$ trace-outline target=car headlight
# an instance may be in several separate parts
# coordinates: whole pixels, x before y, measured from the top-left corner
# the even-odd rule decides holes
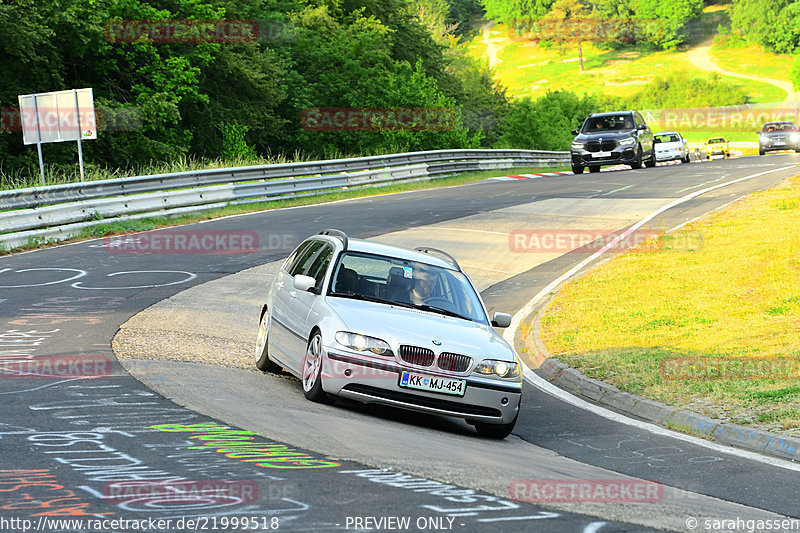
[[[760,138],[760,142],[763,143],[769,143],[769,137],[765,136],[761,136]]]
[[[619,145],[624,146],[631,146],[635,144],[636,140],[632,138],[627,138],[629,139],[624,139],[619,141]]]
[[[570,144],[572,149],[580,150],[584,148],[584,143],[577,142],[574,142]]]
[[[493,374],[505,378],[516,377],[520,375],[520,368],[518,362],[510,362],[498,360],[484,360],[475,367],[475,372],[488,375]]]
[[[790,142],[794,143],[798,142],[799,139],[800,141],[800,135],[797,133],[792,133],[789,138],[790,140]]]
[[[389,356],[394,355],[388,343],[380,339],[347,331],[340,331],[335,334],[336,341],[343,346],[359,352],[370,352],[378,355]]]

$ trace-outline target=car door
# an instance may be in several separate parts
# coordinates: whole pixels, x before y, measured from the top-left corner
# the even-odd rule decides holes
[[[297,358],[292,349],[296,342],[293,338],[295,328],[290,327],[292,321],[289,310],[292,299],[292,293],[296,291],[293,286],[293,276],[304,272],[323,245],[322,241],[312,239],[300,245],[277,274],[278,278],[275,284],[271,312],[271,325],[269,341],[270,354],[288,368],[294,368],[292,361]]]
[[[639,130],[639,141],[643,148],[643,152],[647,153],[649,157],[650,151],[654,150],[654,137],[652,132],[645,122],[643,116],[638,112],[634,112],[634,115],[637,126],[642,124],[646,126],[646,129],[643,131]]]
[[[333,253],[333,247],[329,244],[323,244],[309,261],[307,267],[302,274],[315,278],[316,282],[313,291],[300,291],[292,288],[289,294],[286,317],[288,326],[291,331],[292,355],[297,354],[298,369],[305,353],[311,330],[316,323],[308,319],[315,301],[319,298],[326,273],[330,264]]]

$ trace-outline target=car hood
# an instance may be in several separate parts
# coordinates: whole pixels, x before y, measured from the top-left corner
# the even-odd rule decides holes
[[[428,348],[438,353],[445,351],[471,356],[477,360],[492,358],[514,362],[514,352],[505,340],[488,325],[429,312],[402,307],[345,298],[328,297],[327,302],[330,309],[336,313],[349,331],[383,339],[396,351],[401,344],[405,344]],[[442,343],[437,346],[434,341]]]
[[[631,129],[625,130],[612,130],[599,132],[585,133],[580,133],[574,140],[574,142],[585,142],[603,139],[604,140],[615,140],[629,138],[635,136],[637,130]]]

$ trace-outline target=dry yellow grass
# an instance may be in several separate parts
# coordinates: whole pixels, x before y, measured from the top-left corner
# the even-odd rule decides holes
[[[669,359],[684,358],[703,364],[731,359],[770,360],[772,365],[785,358],[800,366],[800,179],[796,177],[773,189],[756,193],[716,214],[685,228],[682,232],[617,257],[564,287],[546,312],[541,335],[551,353],[589,375],[608,381],[624,390],[679,406],[686,406],[716,417],[797,434],[800,430],[800,376],[754,376],[728,371],[724,379],[698,379],[687,365],[688,375],[662,375],[662,369]]]

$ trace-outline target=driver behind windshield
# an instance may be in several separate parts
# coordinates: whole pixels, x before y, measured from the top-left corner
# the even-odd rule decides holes
[[[422,305],[433,296],[436,283],[436,277],[432,272],[424,268],[418,268],[413,271],[414,283],[410,293],[411,302],[416,305]]]

